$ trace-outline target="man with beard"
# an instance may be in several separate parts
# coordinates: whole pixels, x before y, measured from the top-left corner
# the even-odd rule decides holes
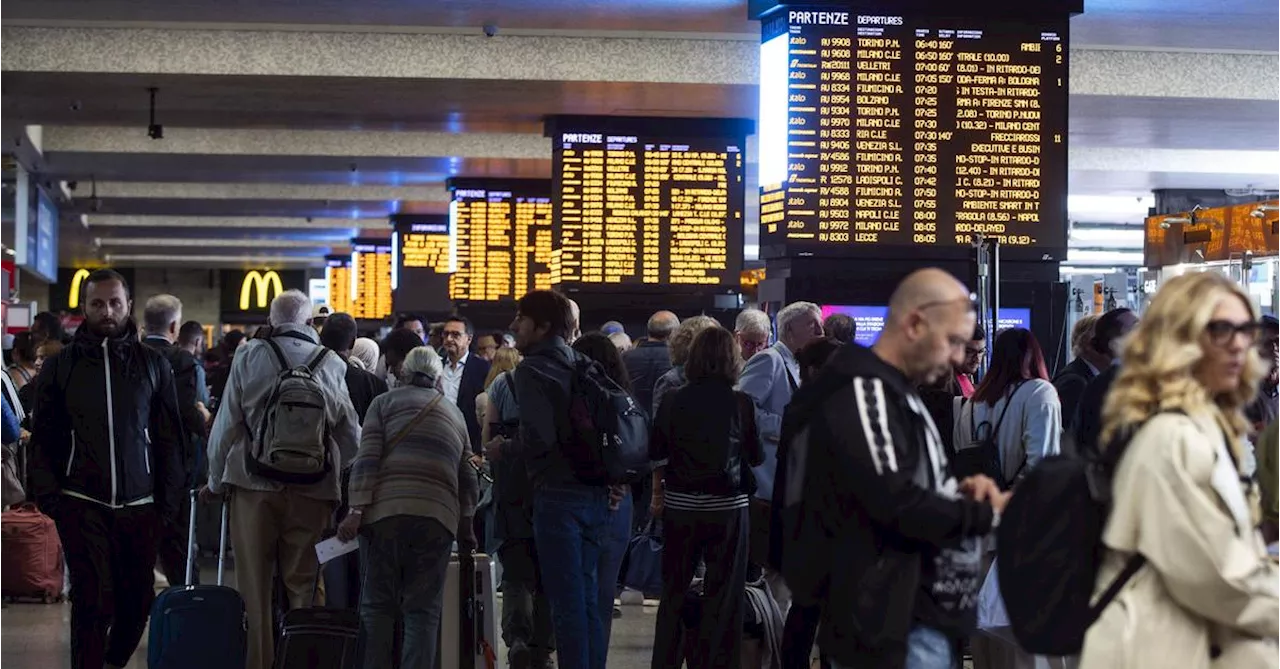
[[[117,272],[107,269],[92,272],[84,284],[85,325],[78,330],[71,345],[46,362],[36,382],[30,471],[32,494],[56,524],[63,544],[71,583],[71,666],[76,669],[125,667],[140,642],[154,595],[153,572],[162,522],[172,522],[184,493],[185,436],[171,367],[162,355],[139,341],[137,327],[130,316],[132,304],[127,284]]]

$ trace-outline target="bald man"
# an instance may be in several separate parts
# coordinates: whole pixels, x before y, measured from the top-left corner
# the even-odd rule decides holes
[[[976,323],[967,288],[942,270],[926,269],[909,275],[894,292],[886,325],[874,348],[843,346],[816,381],[799,388],[788,411],[784,438],[788,444],[785,482],[780,486],[781,530],[789,540],[781,556],[783,573],[798,605],[823,608],[819,643],[834,667],[949,669],[954,666],[956,639],[966,634],[964,618],[971,616],[982,577],[980,539],[991,531],[1008,498],[989,478],[977,477],[959,483],[949,475],[940,436],[915,388],[948,374],[961,360]]]
[[[664,310],[653,313],[647,322],[647,338],[623,354],[623,361],[632,384],[633,395],[639,405],[646,408],[653,406],[655,384],[673,367],[667,342],[680,324],[679,318],[672,312]],[[633,528],[638,530],[647,522],[651,497],[650,481],[647,476],[632,486],[634,503],[633,512]]]
[[[570,330],[566,339],[566,343],[572,345],[574,341],[580,337],[581,333],[580,325],[581,321],[581,314],[579,305],[575,300],[568,300],[570,306],[571,314]]]

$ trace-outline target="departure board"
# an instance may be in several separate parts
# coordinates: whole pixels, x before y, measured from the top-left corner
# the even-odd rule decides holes
[[[551,259],[553,247],[553,209],[550,181],[527,179],[451,179],[449,185],[452,195],[450,214],[457,252],[456,270],[450,279],[449,294],[452,299],[462,301],[516,300],[532,290],[551,288]]]
[[[414,313],[421,317],[435,316],[449,313],[453,309],[448,294],[448,283],[456,265],[457,251],[449,217],[442,215],[397,214],[390,217],[393,228],[392,245],[394,250],[392,286],[394,310],[399,313]]]
[[[929,257],[931,250],[969,248],[977,235],[998,238],[1003,245],[1043,259],[1062,259],[1066,252],[1068,16],[1038,19],[943,18],[937,15],[906,16],[786,7],[765,19],[761,55],[760,212],[762,256],[813,255],[885,255],[892,246],[912,257]]]
[[[343,312],[349,314],[352,306],[350,255],[331,255],[325,257],[326,265],[326,281],[328,288],[328,303],[331,313]]]
[[[745,155],[745,137],[755,129],[750,121],[715,119],[633,119],[606,117],[558,117],[549,122],[546,130],[553,141],[553,173],[556,227],[553,272],[558,283],[581,287],[621,285],[669,290],[737,286],[742,261]]]
[[[413,222],[403,225],[397,225],[394,240],[398,255],[397,270],[397,279],[404,274],[404,270],[427,269],[439,274],[449,274],[453,269],[451,246],[450,227],[447,220],[438,222]],[[393,286],[398,288],[398,279]]]
[[[389,240],[381,239],[353,239],[352,244],[351,266],[352,277],[352,316],[358,319],[384,319],[392,314],[393,288],[392,284],[393,268],[393,248]]]

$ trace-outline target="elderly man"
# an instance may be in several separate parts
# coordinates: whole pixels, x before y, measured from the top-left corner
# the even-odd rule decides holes
[[[765,453],[765,463],[753,469],[758,484],[751,508],[751,525],[750,552],[752,563],[763,567],[768,564],[768,554],[772,496],[783,413],[793,394],[799,387],[799,367],[795,353],[810,343],[824,337],[821,308],[810,302],[795,302],[782,308],[777,315],[778,341],[754,356],[748,361],[739,379],[738,389],[751,397],[755,405],[757,426]],[[770,570],[766,570],[780,607],[785,615],[790,598],[782,581]]]
[[[672,365],[668,348],[668,340],[680,324],[678,317],[670,311],[658,311],[651,316],[647,323],[647,339],[622,355],[630,379],[635,399],[640,406],[647,408],[653,405],[653,391],[658,379],[670,370]]]
[[[742,310],[735,322],[735,337],[740,347],[743,361],[749,360],[768,346],[771,333],[771,322],[768,315],[762,311],[752,308]]]
[[[290,609],[310,606],[318,564],[314,548],[339,501],[339,470],[356,455],[361,431],[345,382],[347,363],[320,344],[315,330],[308,324],[312,313],[309,297],[295,289],[279,294],[270,305],[270,331],[244,344],[234,357],[224,397],[209,438],[209,480],[201,496],[231,495],[231,541],[236,558],[237,587],[245,601],[248,626],[247,669],[269,669],[275,652],[271,602],[273,576],[277,572],[287,591]],[[276,428],[289,421],[269,406],[282,370],[307,367],[322,391],[324,406],[319,412],[320,429],[312,431],[303,426],[290,435]],[[318,471],[286,475],[280,473],[289,463],[270,459],[281,441],[288,441],[291,451],[315,451],[324,464]]]

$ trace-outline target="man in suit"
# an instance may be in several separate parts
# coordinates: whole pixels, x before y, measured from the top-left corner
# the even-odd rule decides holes
[[[490,369],[490,363],[477,355],[471,355],[470,346],[474,337],[474,326],[470,320],[462,316],[454,316],[444,322],[442,332],[442,345],[446,358],[442,376],[443,392],[447,400],[455,403],[462,412],[467,425],[473,453],[482,453],[481,430],[476,412],[476,397],[485,390],[484,384]]]

